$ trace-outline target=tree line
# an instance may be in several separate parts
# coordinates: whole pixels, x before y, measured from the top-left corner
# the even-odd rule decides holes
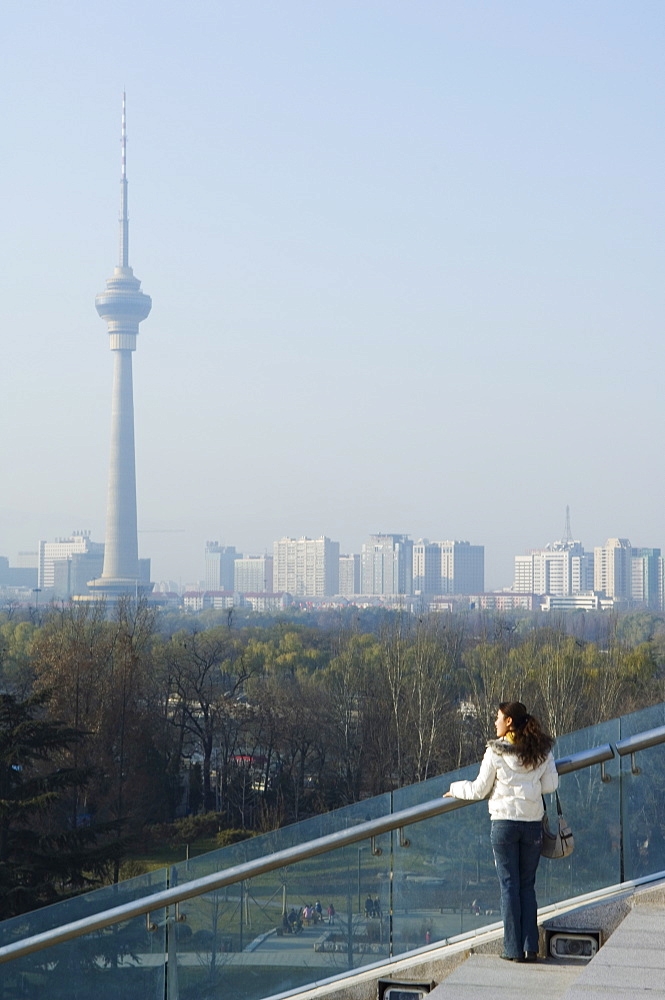
[[[257,625],[261,619],[163,614],[144,601],[127,600],[112,607],[83,603],[45,609],[38,620],[13,611],[0,615],[0,917],[8,916],[89,886],[119,879],[126,852],[180,815],[216,813],[221,826],[252,831],[265,831],[471,763],[482,755],[499,700],[522,699],[555,737],[661,700],[665,660],[665,622],[655,615],[545,620],[540,616],[509,619],[479,615],[359,614],[279,617]]]

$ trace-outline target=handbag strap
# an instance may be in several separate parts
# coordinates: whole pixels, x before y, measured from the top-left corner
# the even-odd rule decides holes
[[[557,813],[559,817],[562,817],[562,809],[559,797],[558,791],[555,791],[555,798]],[[541,795],[543,806],[546,814],[547,812],[547,805],[546,800],[544,795]]]

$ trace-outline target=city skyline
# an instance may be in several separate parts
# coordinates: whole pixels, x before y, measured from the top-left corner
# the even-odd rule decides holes
[[[275,538],[271,554],[222,545],[217,541],[206,542],[198,577],[179,583],[168,577],[153,581],[159,591],[239,593],[289,592],[293,597],[400,593],[445,596],[507,593],[564,597],[592,592],[661,610],[665,603],[665,564],[660,547],[633,545],[629,539],[610,537],[604,544],[588,548],[571,534],[570,512],[567,508],[564,535],[514,555],[514,577],[496,586],[484,585],[485,546],[465,540],[413,538],[408,534],[369,534],[357,553],[345,551],[338,541],[324,536],[316,539],[305,536]],[[100,572],[104,546],[91,540],[89,531],[78,529],[68,537],[40,541],[37,552],[22,552],[16,564],[0,553],[0,559],[10,574],[23,573],[22,567],[35,565],[39,590],[51,588],[56,577],[56,597],[66,596],[66,581],[86,581],[85,562],[99,560]],[[147,586],[149,580],[147,560],[142,560],[138,586]],[[66,560],[54,568],[52,560]]]
[[[514,555],[559,535],[565,504],[571,504],[575,536],[599,546],[612,536],[662,546],[665,473],[650,445],[664,430],[660,377],[664,204],[662,196],[665,8],[655,2],[543,4],[474,2],[372,3],[202,3],[194,10],[141,0],[109,10],[96,2],[64,15],[28,0],[8,11],[4,27],[8,149],[0,308],[5,335],[0,552],[9,557],[80,527],[103,539],[108,455],[110,374],[99,358],[99,321],[90,305],[113,252],[118,102],[125,86],[131,105],[132,235],[144,282],[156,301],[136,378],[139,556],[152,558],[153,579],[199,580],[201,550],[210,537],[250,552],[269,551],[276,537],[326,534],[354,553],[373,530],[474,540],[486,546],[486,588],[510,584]]]

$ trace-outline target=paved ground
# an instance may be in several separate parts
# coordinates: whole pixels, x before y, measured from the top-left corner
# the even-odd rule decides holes
[[[582,971],[574,983],[564,996],[566,1000],[639,1000],[665,998],[665,909],[660,907],[638,906],[631,910],[622,923],[593,959]]]
[[[484,955],[473,955],[430,994],[432,1000],[492,1000],[501,995],[532,1000],[539,995],[551,1000],[665,1000],[665,907],[637,906],[632,909],[590,963],[581,964],[572,960],[567,963],[552,959],[531,965],[506,962],[497,957]]]
[[[498,956],[486,955],[472,955],[442,983],[430,993],[431,1000],[496,1000],[501,997],[532,999],[536,997],[545,997],[549,1000],[559,1000],[565,996],[568,988],[579,974],[579,965],[575,966],[561,962],[541,962],[533,964],[518,964],[501,960]]]
[[[315,950],[315,945],[327,931],[339,931],[341,926],[324,923],[309,927],[304,927],[299,934],[278,936],[274,931],[255,939],[241,952],[217,952],[216,962],[219,967],[227,965],[251,967],[267,966],[312,968],[317,971],[315,978],[320,978],[322,970],[327,970],[326,975],[332,976],[348,968],[346,952],[327,952]],[[178,964],[182,966],[205,966],[211,962],[211,953],[182,950],[178,952]],[[354,953],[354,965],[358,967],[380,960],[386,953],[386,948],[376,944],[376,952]],[[141,954],[138,961],[128,957],[122,963],[129,965],[142,964],[146,966],[162,965],[165,959],[162,953]],[[364,918],[357,918],[353,925],[364,930]]]

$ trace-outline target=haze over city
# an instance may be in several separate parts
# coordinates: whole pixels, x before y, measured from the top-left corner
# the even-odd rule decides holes
[[[140,555],[152,558],[152,579],[200,580],[206,538],[258,554],[284,535],[327,535],[352,552],[374,531],[465,540],[484,545],[487,589],[511,584],[514,555],[562,536],[567,503],[574,533],[589,549],[616,535],[641,546],[664,546],[662,438],[663,194],[664,6],[655,2],[383,2],[198,3],[48,4],[29,1],[5,11],[2,69],[5,85],[3,293],[3,493],[0,502],[0,553],[9,557],[78,528],[104,540],[112,372],[105,327],[95,312],[95,298],[117,259],[120,101],[127,91],[130,259],[154,307],[142,326],[133,367]]]

